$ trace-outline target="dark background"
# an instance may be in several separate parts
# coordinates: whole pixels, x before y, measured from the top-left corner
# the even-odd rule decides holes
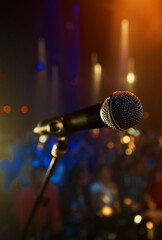
[[[120,37],[120,24],[122,19],[127,18],[129,21],[129,56],[133,57],[135,61],[135,66],[136,80],[134,88],[134,92],[141,100],[144,106],[144,111],[149,112],[150,116],[148,120],[141,127],[161,131],[161,123],[162,61],[162,4],[160,0],[138,1],[134,1],[104,0],[74,1],[76,0],[34,0],[32,1],[16,1],[1,3],[0,20],[0,106],[10,105],[12,109],[10,113],[0,113],[0,132],[6,134],[10,133],[16,135],[20,135],[27,131],[31,131],[38,121],[58,115],[73,111],[96,103],[102,101],[114,91],[122,89],[117,89],[117,73],[119,61]],[[91,55],[95,51],[98,55],[98,60],[102,66],[103,72],[100,95],[92,99]],[[38,63],[38,39],[41,37],[45,39],[47,64],[45,69],[47,74],[44,83],[43,88],[46,92],[44,96],[39,87],[37,63]],[[52,65],[57,65],[59,73],[59,80],[57,88],[52,88]],[[27,105],[30,111],[26,114],[21,114],[20,109],[22,105]],[[74,8],[75,4],[79,7],[78,22],[74,18]],[[74,31],[74,21],[77,25],[77,32]],[[75,57],[77,60],[77,65],[75,62]],[[74,55],[74,61],[71,60]]]

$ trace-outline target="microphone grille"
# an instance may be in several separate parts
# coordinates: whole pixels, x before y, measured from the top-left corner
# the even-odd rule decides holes
[[[103,104],[100,111],[103,122],[113,129],[125,130],[135,126],[142,117],[143,112],[143,108],[141,102],[138,97],[133,94],[133,93],[126,91],[117,91],[112,94],[112,96],[106,99]]]

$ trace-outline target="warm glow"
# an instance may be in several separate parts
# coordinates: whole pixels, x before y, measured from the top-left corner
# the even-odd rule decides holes
[[[154,226],[152,222],[150,222],[150,221],[146,223],[146,228],[151,230],[151,228],[152,230]]]
[[[135,74],[133,72],[129,72],[127,75],[127,81],[129,84],[133,84],[135,80]]]
[[[47,141],[48,136],[44,135],[43,135],[39,137],[39,142],[44,143]]]
[[[101,65],[98,63],[97,62],[94,66],[94,69],[95,75],[101,75],[102,69]]]
[[[135,129],[134,128],[130,128],[129,127],[128,132],[130,135],[134,135],[135,131]]]
[[[112,149],[114,147],[114,143],[111,141],[107,143],[107,148]]]
[[[110,198],[106,195],[102,195],[101,199],[104,203],[108,203],[110,200]]]
[[[29,110],[27,106],[22,106],[21,109],[21,113],[24,114],[28,113]]]
[[[98,129],[93,129],[92,132],[93,136],[98,136],[100,132],[100,130]]]
[[[128,45],[128,40],[129,28],[129,24],[128,20],[124,19],[123,21],[122,19],[121,26],[121,39],[122,45]]]
[[[109,217],[113,215],[114,211],[111,207],[107,206],[103,206],[101,211],[104,216]]]
[[[122,137],[120,140],[122,144],[126,144],[130,142],[130,137],[126,135],[127,136]]]
[[[6,113],[12,112],[11,111],[11,107],[8,105],[7,105],[3,107],[3,111]]]
[[[135,137],[134,136],[130,136],[130,140],[131,142],[135,142]],[[134,134],[135,134],[135,133],[134,132]]]
[[[124,202],[125,205],[131,205],[132,203],[132,199],[130,198],[125,198],[123,202]]]
[[[128,147],[125,151],[125,154],[128,156],[132,155],[133,151],[129,148]]]
[[[102,68],[100,64],[98,63],[97,62],[94,66],[94,74],[95,88],[98,88],[100,86],[98,84],[100,83],[102,74]]]
[[[134,223],[139,224],[142,220],[142,216],[140,215],[136,215],[134,218]]]
[[[145,119],[145,120],[149,118],[149,116],[150,116],[148,112],[144,112],[143,115],[143,119]]]
[[[132,149],[130,150],[134,151],[136,147],[134,143],[132,142],[131,141],[128,145],[129,149]]]

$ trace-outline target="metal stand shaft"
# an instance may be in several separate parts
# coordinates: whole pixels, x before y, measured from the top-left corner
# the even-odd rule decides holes
[[[29,228],[32,221],[34,217],[38,207],[41,202],[43,194],[48,183],[49,179],[51,176],[54,169],[56,165],[56,164],[60,158],[62,158],[67,151],[67,143],[66,138],[61,138],[55,146],[54,144],[54,146],[51,153],[53,157],[51,161],[48,169],[45,175],[39,190],[34,203],[31,211],[24,228],[22,232],[21,239],[21,240],[25,240],[27,237]]]

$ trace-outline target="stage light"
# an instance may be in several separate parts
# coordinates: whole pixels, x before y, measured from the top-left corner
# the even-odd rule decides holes
[[[142,220],[142,216],[140,215],[136,215],[134,218],[134,222],[135,224],[139,224]]]
[[[98,136],[100,133],[100,129],[95,129],[91,130],[93,136]]]
[[[111,207],[107,206],[103,206],[101,210],[102,214],[107,217],[109,217],[113,215],[114,211]]]
[[[127,46],[128,44],[128,37],[129,27],[129,23],[127,19],[123,19],[125,20],[122,20],[121,25],[121,38],[122,44],[123,46]]]
[[[133,203],[131,198],[126,198],[123,200],[124,204],[130,206],[128,205],[132,205],[132,203]]]
[[[37,64],[36,68],[37,72],[43,72],[45,68],[43,63],[41,62],[37,63]]]
[[[139,137],[141,134],[139,130],[135,130],[134,136],[137,137]]]
[[[125,154],[128,156],[132,155],[133,151],[129,148],[128,147],[125,151]]]
[[[126,144],[130,142],[130,137],[126,135],[127,136],[122,137],[120,140],[120,141],[122,144]]]
[[[27,106],[22,106],[21,109],[21,113],[23,114],[27,114],[29,110]]]
[[[130,142],[130,137],[128,136],[124,136],[123,138],[123,142],[126,144]]]
[[[3,111],[6,113],[12,112],[11,111],[11,107],[8,105],[7,105],[3,107]]]
[[[47,135],[43,135],[39,137],[39,142],[44,143],[47,141],[48,137]]]
[[[135,137],[134,136],[130,136],[130,142],[135,142]]]
[[[40,166],[40,161],[36,160],[33,160],[32,165],[33,168],[36,168]]]
[[[102,195],[101,198],[101,199],[106,205],[110,200],[110,198],[106,195]]]
[[[130,150],[134,151],[136,147],[134,143],[132,142],[131,141],[128,145],[129,149],[132,149]]]
[[[101,75],[102,69],[101,65],[98,63],[97,62],[94,66],[94,71],[96,75]]]
[[[133,72],[129,72],[127,75],[127,81],[129,84],[133,84],[135,80],[135,74]]]
[[[94,79],[96,84],[95,87],[97,88],[100,86],[98,84],[100,83],[102,74],[102,68],[100,64],[98,63],[97,62],[94,66]]]
[[[150,221],[149,220],[146,224],[146,228],[150,230],[153,229],[154,226],[152,222]]]
[[[153,222],[149,221],[146,223],[147,233],[147,235],[148,239],[152,239],[153,240],[154,238],[154,229],[153,231],[154,226]]]
[[[130,135],[134,135],[135,131],[135,129],[134,128],[130,128],[129,127],[128,132]]]

